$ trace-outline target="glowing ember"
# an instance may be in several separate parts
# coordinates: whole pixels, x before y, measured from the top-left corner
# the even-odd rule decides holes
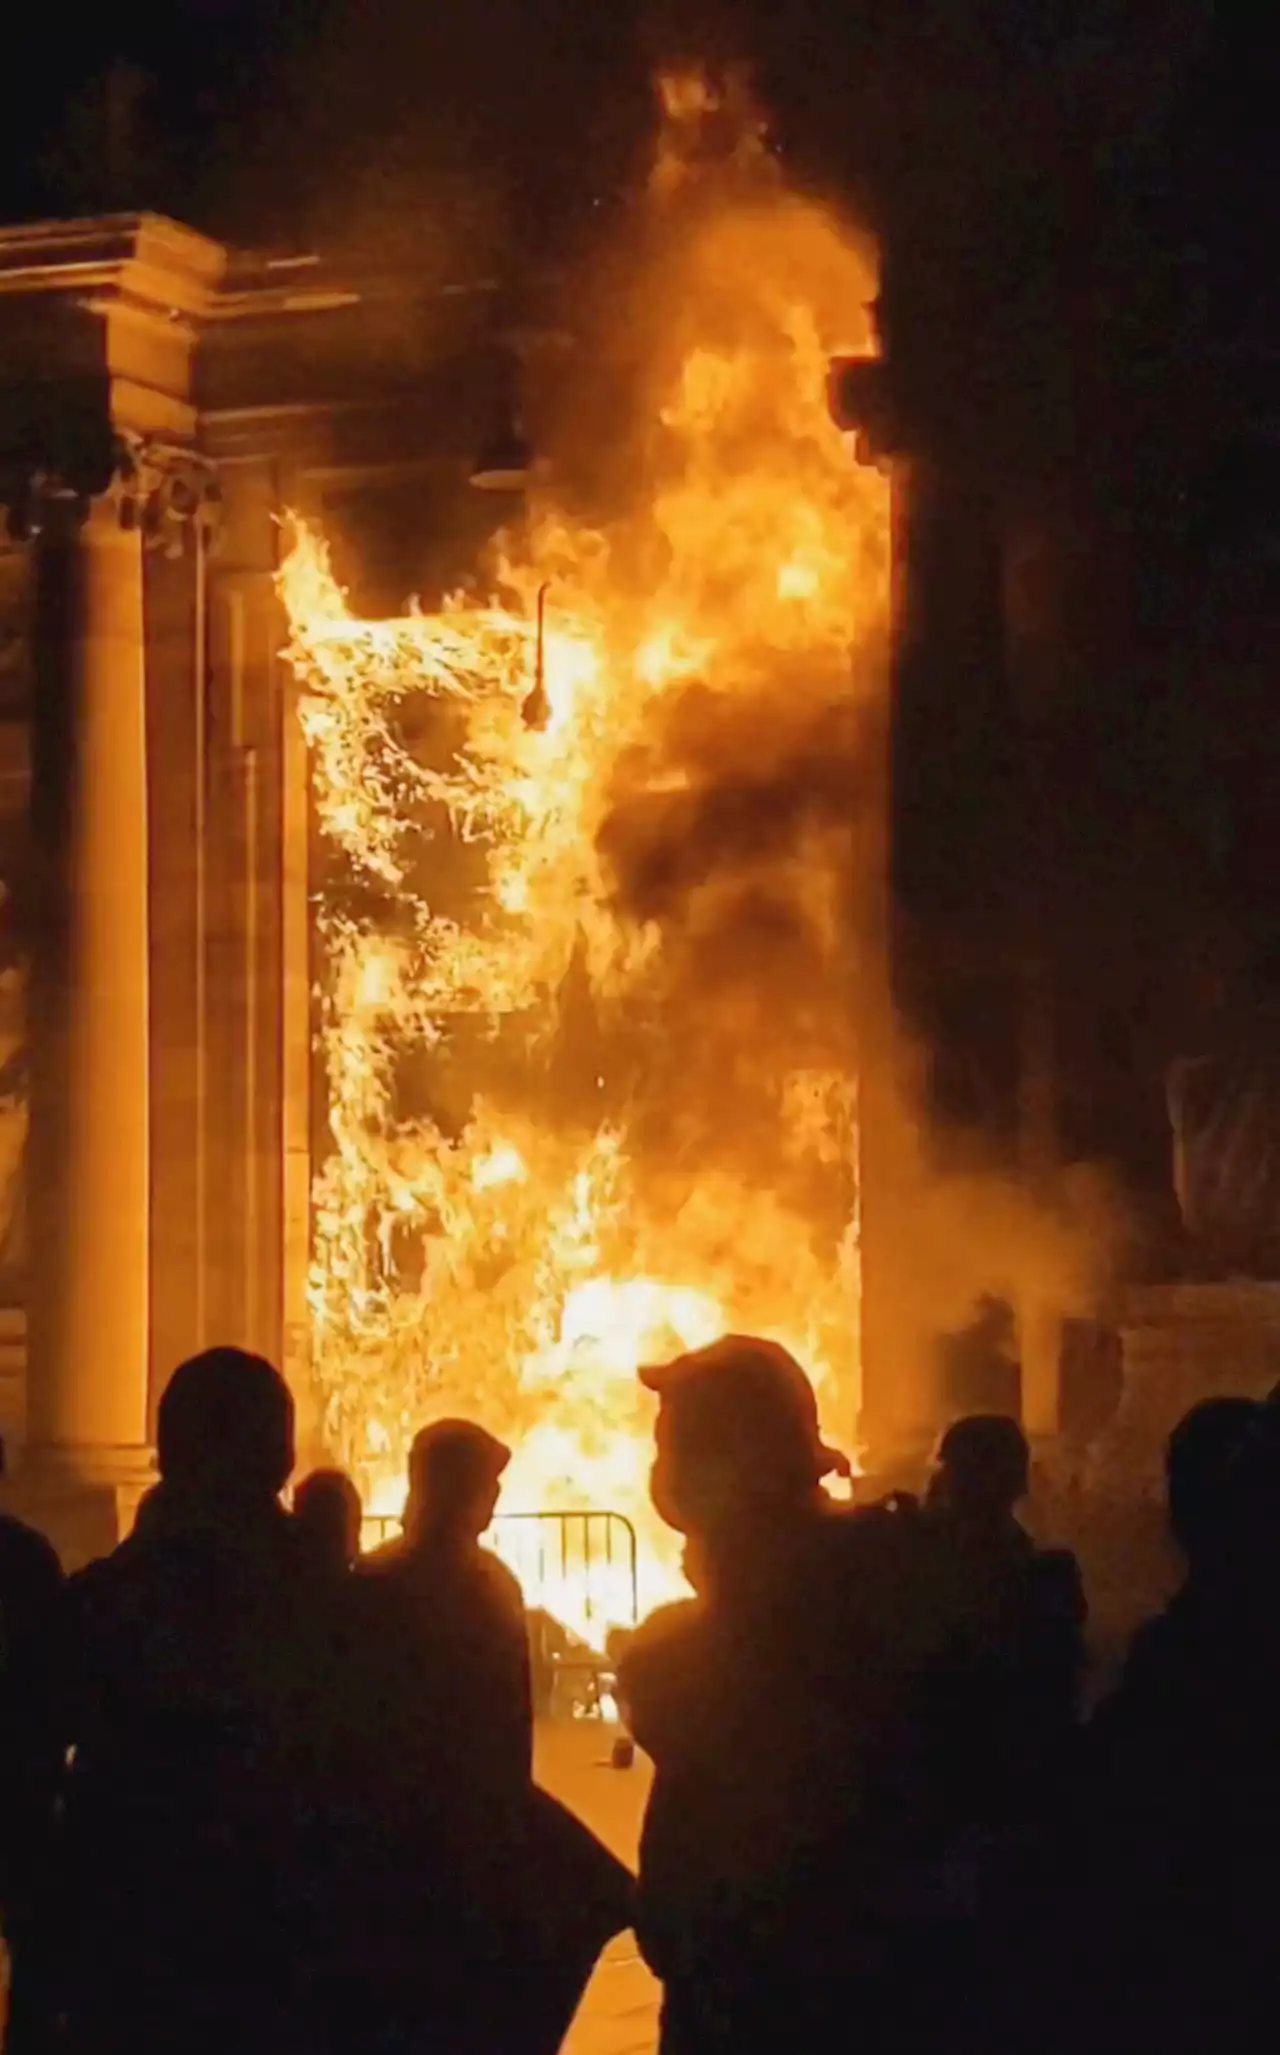
[[[330,1149],[316,1182],[311,1292],[313,1359],[331,1443],[384,1511],[398,1509],[408,1439],[440,1411],[474,1414],[515,1445],[502,1511],[587,1506],[625,1514],[640,1532],[642,1608],[677,1585],[677,1553],[646,1504],[651,1413],[636,1366],[734,1327],[776,1336],[819,1375],[829,1431],[848,1441],[857,1398],[857,1180],[853,1114],[859,959],[868,861],[857,801],[868,719],[877,707],[886,606],[887,489],[852,463],[824,411],[827,356],[860,346],[874,284],[865,255],[823,209],[785,193],[759,135],[698,169],[699,118],[726,110],[687,82],[668,91],[668,127],[650,205],[673,211],[660,264],[644,274],[653,388],[636,398],[651,423],[650,459],[606,529],[537,507],[488,570],[492,598],[456,595],[437,612],[372,623],[351,617],[319,537],[299,526],[281,578],[312,761],[316,820],[332,859],[317,906]],[[543,721],[529,721],[537,590],[547,580]],[[569,1589],[553,1596],[568,1625],[600,1631]]]

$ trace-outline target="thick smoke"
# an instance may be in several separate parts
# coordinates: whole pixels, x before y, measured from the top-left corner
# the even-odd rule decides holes
[[[885,907],[888,654],[883,619],[868,622],[850,648],[743,646],[741,679],[695,677],[656,706],[641,749],[620,757],[596,842],[615,911],[662,938],[645,985],[627,996],[664,1034],[644,1039],[647,1107],[634,1134],[643,1147],[747,1167],[796,1197],[802,1189],[789,1148],[788,1080],[805,1073],[855,1075],[863,1136],[860,1208],[868,1260],[864,1288],[879,1295],[878,1341],[895,1377],[917,1387],[924,1417],[936,1402],[939,1343],[992,1298],[1010,1303],[1032,1350],[1058,1318],[1096,1312],[1125,1236],[1117,1197],[1099,1172],[1079,1164],[1028,1177],[982,1132],[938,1131],[925,1112],[929,1052],[916,1044],[890,1002]],[[743,330],[742,276],[735,270],[735,225],[789,201],[763,131],[738,82],[703,101],[694,84],[667,100],[670,119],[647,201],[648,248],[638,236],[628,311],[644,307],[653,378],[700,332],[713,344]],[[830,282],[802,251],[821,214],[806,204],[789,284],[811,296]],[[636,501],[653,491],[661,520],[663,448],[650,446]],[[719,277],[703,261],[720,236],[729,257]],[[865,339],[866,306],[849,306],[847,320],[856,341]],[[763,348],[772,307],[762,291],[756,305]],[[807,1194],[811,1217],[823,1215],[818,1180]],[[744,442],[743,469],[759,462],[758,449]],[[780,423],[745,420],[767,439]],[[847,567],[851,586],[868,568],[854,558]]]
[[[1072,1181],[1012,1177],[983,1139],[931,1129],[919,1080],[928,1058],[903,1031],[888,997],[887,821],[890,610],[888,482],[854,464],[825,411],[828,356],[871,347],[876,271],[868,246],[821,204],[789,190],[739,84],[719,94],[695,77],[668,82],[661,145],[644,193],[589,273],[565,283],[574,350],[529,364],[530,425],[552,468],[484,578],[457,602],[377,636],[307,646],[320,808],[335,858],[361,889],[326,892],[326,1052],[335,1145],[318,1184],[316,1302],[335,1435],[375,1469],[429,1404],[479,1405],[519,1443],[530,1503],[626,1490],[636,1511],[647,1428],[633,1374],[637,1348],[684,1342],[719,1320],[778,1334],[825,1372],[831,1428],[848,1436],[856,1398],[859,1257],[876,1372],[929,1418],[938,1340],[990,1293],[1036,1309],[1088,1305],[1109,1239]],[[547,601],[546,669],[527,674],[537,593]],[[441,670],[459,693],[442,719]]]

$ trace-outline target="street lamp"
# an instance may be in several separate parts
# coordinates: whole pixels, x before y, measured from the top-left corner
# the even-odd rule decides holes
[[[544,581],[537,592],[536,613],[535,668],[534,683],[521,708],[523,721],[527,727],[542,730],[548,725],[551,708],[545,685],[545,610],[549,581]]]
[[[470,473],[470,482],[473,488],[484,491],[513,493],[525,491],[532,481],[537,467],[533,449],[513,415],[500,426],[479,452]],[[522,717],[527,727],[545,729],[550,716],[550,703],[545,686],[545,612],[549,583],[545,580],[538,589],[536,607],[535,669],[533,685],[522,705]]]

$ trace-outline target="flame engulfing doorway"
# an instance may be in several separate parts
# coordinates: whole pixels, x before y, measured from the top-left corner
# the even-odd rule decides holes
[[[825,367],[833,351],[868,349],[869,253],[826,209],[789,192],[756,126],[696,81],[673,81],[632,284],[648,340],[626,432],[630,475],[608,519],[587,522],[540,494],[464,590],[433,611],[373,622],[352,617],[320,535],[299,525],[282,575],[325,862],[316,906],[319,1031],[329,1130],[313,1200],[312,1353],[329,1439],[382,1509],[397,1504],[408,1439],[433,1412],[472,1412],[514,1444],[503,1509],[590,1506],[625,1513],[640,1529],[642,1607],[664,1596],[679,1576],[676,1552],[646,1509],[650,1411],[634,1375],[639,1362],[735,1328],[771,1334],[791,1346],[816,1376],[829,1429],[848,1440],[858,1393],[857,1045],[874,928],[878,734],[883,717],[888,578],[887,484],[854,463],[825,411]]]

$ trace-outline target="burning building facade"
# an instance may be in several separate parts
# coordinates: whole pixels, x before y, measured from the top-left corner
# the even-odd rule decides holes
[[[889,585],[887,482],[854,462],[825,409],[827,357],[870,347],[870,251],[819,206],[789,194],[749,125],[691,176],[709,108],[676,93],[618,304],[531,381],[532,428],[560,463],[496,523],[468,487],[470,463],[503,395],[513,316],[483,281],[443,292],[294,257],[242,259],[154,216],[52,225],[0,237],[8,636],[20,656],[10,711],[19,765],[29,736],[33,834],[6,882],[30,976],[26,1268],[12,1290],[27,1323],[6,1394],[10,1428],[24,1441],[23,1496],[82,1553],[114,1532],[143,1481],[158,1384],[182,1354],[229,1335],[286,1362],[311,1446],[344,1458],[389,1511],[411,1430],[434,1409],[478,1411],[515,1442],[510,1504],[604,1506],[643,1522],[646,1424],[633,1371],[642,1359],[738,1325],[777,1334],[815,1368],[833,1431],[852,1440],[859,1406],[859,1040],[876,1031],[879,786]],[[617,412],[608,463],[586,456],[564,396],[595,381]],[[432,530],[453,542],[446,587]]]
[[[834,1438],[921,1449],[940,1412],[932,1348],[987,1292],[1033,1314],[1090,1300],[1101,1238],[1045,1147],[1012,1174],[956,1124],[936,1148],[937,1075],[967,1038],[936,1019],[914,1049],[899,1026],[905,970],[927,968],[934,996],[974,978],[1020,990],[1041,892],[970,890],[993,845],[973,769],[1006,737],[999,551],[987,518],[934,520],[939,485],[968,472],[877,418],[846,437],[827,406],[831,358],[874,359],[879,278],[871,245],[786,182],[746,104],[687,79],[671,85],[651,178],[587,270],[513,290],[361,257],[237,255],[151,215],[48,225],[0,233],[0,479],[10,530],[0,567],[13,791],[31,790],[32,841],[12,854],[13,958],[30,960],[27,1263],[14,1271],[9,1419],[26,1438],[23,1496],[81,1552],[113,1534],[142,1481],[159,1382],[185,1353],[233,1337],[284,1362],[301,1405],[305,1447],[351,1464],[376,1507],[394,1513],[408,1438],[433,1410],[477,1412],[514,1443],[510,1507],[612,1510],[641,1528],[651,1597],[672,1575],[644,1509],[648,1421],[633,1373],[644,1357],[746,1326],[787,1341],[814,1371]],[[517,395],[545,467],[500,501],[471,489],[475,455]],[[1031,1423],[1048,1433],[1057,1418],[1051,1344]],[[911,590],[893,577],[891,530],[910,537]],[[932,851],[933,872],[928,923],[912,861]],[[895,511],[881,458],[906,459]]]
[[[656,1597],[661,1539],[647,1507],[648,1411],[635,1374],[643,1360],[736,1328],[775,1335],[810,1365],[845,1440],[856,1431],[859,1355],[858,1047],[883,1004],[875,937],[888,614],[888,488],[881,474],[855,465],[825,409],[825,364],[840,344],[869,347],[869,254],[822,208],[791,196],[749,130],[709,167],[680,158],[678,95],[645,226],[628,291],[645,302],[646,352],[623,380],[627,473],[597,490],[594,518],[573,507],[573,464],[532,492],[462,590],[393,620],[363,620],[348,607],[316,530],[296,522],[280,577],[313,772],[321,1080],[329,1132],[316,1183],[311,1262],[312,1363],[326,1434],[378,1494],[396,1495],[413,1427],[433,1409],[481,1410],[516,1446],[504,1502],[519,1509],[610,1507],[641,1528]]]

